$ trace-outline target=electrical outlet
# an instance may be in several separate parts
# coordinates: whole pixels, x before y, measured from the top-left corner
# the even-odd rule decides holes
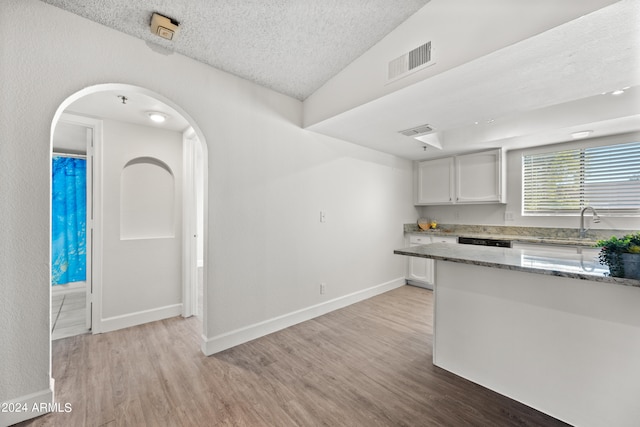
[[[323,283],[320,283],[320,294],[323,295],[325,294],[326,290],[326,285],[323,281]]]
[[[326,221],[326,212],[324,211],[320,211],[320,221],[321,223],[325,223]]]
[[[505,211],[504,216],[505,221],[514,221],[514,212],[510,211]]]

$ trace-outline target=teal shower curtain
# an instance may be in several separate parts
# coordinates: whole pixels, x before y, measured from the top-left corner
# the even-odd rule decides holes
[[[51,270],[52,285],[57,285],[86,280],[86,160],[80,158],[66,157],[53,157],[52,162],[52,209]]]

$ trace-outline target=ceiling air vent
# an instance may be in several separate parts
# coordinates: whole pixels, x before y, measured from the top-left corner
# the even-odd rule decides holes
[[[413,128],[404,130],[398,132],[406,136],[413,137],[420,136],[431,132],[434,130],[430,125],[426,124],[425,124]]]
[[[427,65],[431,65],[431,43],[430,41],[389,62],[388,67],[388,79],[392,80],[402,76],[412,71]]]

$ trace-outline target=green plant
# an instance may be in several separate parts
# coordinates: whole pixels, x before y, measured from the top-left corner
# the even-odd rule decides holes
[[[595,246],[601,248],[599,255],[599,263],[609,265],[610,275],[616,277],[624,277],[624,265],[622,259],[622,254],[629,253],[640,254],[640,232],[637,233],[626,235],[620,238],[613,236],[606,240],[599,240]]]

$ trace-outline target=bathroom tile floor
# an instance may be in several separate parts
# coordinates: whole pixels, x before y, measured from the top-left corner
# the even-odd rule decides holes
[[[82,334],[89,333],[90,329],[86,328],[86,292],[82,289],[74,292],[54,293],[52,296],[51,316],[52,334],[52,340],[64,338]]]

